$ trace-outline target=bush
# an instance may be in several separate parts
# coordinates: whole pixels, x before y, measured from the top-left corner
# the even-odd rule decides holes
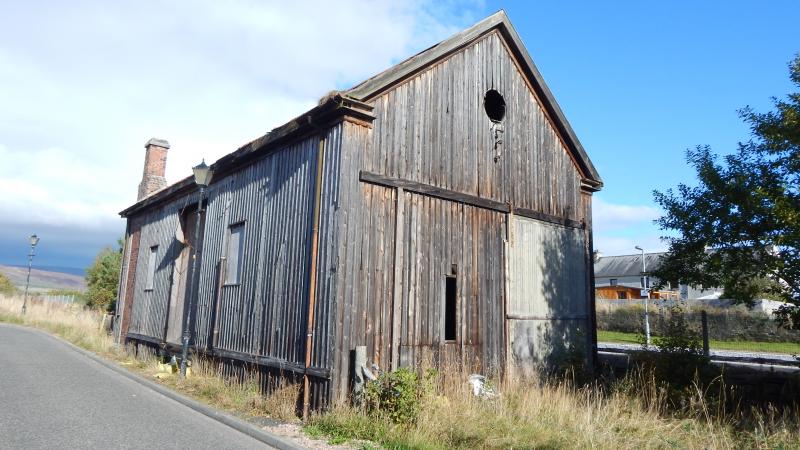
[[[17,290],[16,286],[4,275],[0,274],[0,295],[12,296],[16,294]]]
[[[412,424],[416,422],[424,395],[431,390],[431,381],[436,374],[434,370],[429,370],[424,377],[420,377],[418,373],[408,368],[403,367],[394,371],[381,374],[377,379],[366,384],[364,395],[364,405],[368,412],[375,414],[382,414],[386,416],[393,422],[399,424]]]
[[[638,360],[646,369],[651,370],[657,381],[662,383],[667,389],[667,399],[675,406],[683,406],[688,398],[695,394],[690,390],[695,384],[704,385],[710,383],[714,376],[711,369],[709,357],[704,354],[700,335],[689,326],[684,312],[680,306],[675,305],[669,309],[658,329],[659,334],[653,337],[652,341],[658,352],[643,352],[638,356]],[[645,342],[641,343],[646,346]]]

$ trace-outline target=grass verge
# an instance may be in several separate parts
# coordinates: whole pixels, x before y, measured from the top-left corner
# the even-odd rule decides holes
[[[709,345],[712,350],[729,350],[747,352],[756,352],[786,354],[800,354],[800,343],[782,342],[729,341],[709,340]],[[622,343],[631,344],[641,344],[641,338],[639,334],[613,331],[609,331],[597,330],[598,342]]]
[[[629,378],[609,388],[586,387],[577,389],[566,382],[538,382],[511,380],[497,385],[500,396],[489,401],[474,397],[464,381],[469,374],[451,370],[442,372],[433,382],[434,388],[420,399],[422,404],[415,422],[408,424],[394,424],[385,416],[345,405],[334,406],[328,411],[313,415],[306,427],[307,433],[337,443],[353,440],[366,440],[387,448],[443,449],[502,448],[530,449],[535,448],[682,448],[695,449],[748,448],[779,449],[800,448],[800,419],[797,414],[770,412],[750,416],[746,424],[729,415],[712,411],[704,402],[704,396],[699,391],[685,412],[677,415],[666,410],[663,394],[652,380]],[[21,299],[0,297],[0,321],[40,328],[149,377],[158,374],[158,361],[151,357],[136,357],[125,349],[118,348],[100,328],[102,315],[78,306],[31,303],[27,315],[21,316]],[[192,377],[182,381],[173,375],[162,376],[158,381],[200,401],[241,416],[265,416],[293,421],[297,388],[287,387],[266,398],[259,392],[257,379],[246,377],[239,382],[223,379],[216,366],[202,360],[197,363]],[[367,442],[362,448],[374,448]]]

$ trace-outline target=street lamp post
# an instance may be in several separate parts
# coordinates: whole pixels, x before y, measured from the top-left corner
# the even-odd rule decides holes
[[[194,249],[192,260],[189,301],[185,308],[182,341],[182,351],[180,369],[180,377],[185,379],[187,363],[189,342],[193,333],[190,328],[193,324],[196,305],[195,297],[197,296],[195,285],[195,281],[197,278],[197,268],[198,250],[200,249],[199,240],[200,225],[202,212],[202,203],[204,199],[205,191],[211,180],[214,171],[202,161],[199,165],[193,167],[194,179],[199,188],[199,192],[194,235]]]
[[[651,340],[648,309],[650,294],[648,283],[648,278],[646,270],[646,263],[644,250],[639,246],[635,246],[635,250],[636,249],[641,251],[642,259],[642,270],[643,290],[645,293],[644,316],[645,322],[645,329],[646,345],[650,347]]]
[[[32,261],[35,254],[35,246],[39,243],[39,238],[36,234],[32,234],[29,238],[30,249],[28,257],[28,268],[26,282],[23,305],[22,308],[22,314],[26,314],[28,294],[30,281],[30,277],[32,265]]]

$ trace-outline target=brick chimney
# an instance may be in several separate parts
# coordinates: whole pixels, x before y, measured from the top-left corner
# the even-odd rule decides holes
[[[139,185],[137,201],[141,200],[166,187],[165,171],[167,155],[168,150],[170,146],[168,142],[162,139],[152,138],[145,145],[146,151],[142,182]]]

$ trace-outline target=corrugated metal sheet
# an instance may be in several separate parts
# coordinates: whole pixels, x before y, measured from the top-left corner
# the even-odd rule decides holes
[[[202,264],[198,305],[197,342],[203,348],[212,347],[244,353],[274,357],[295,363],[303,364],[303,355],[308,288],[311,226],[313,195],[319,137],[312,137],[272,154],[216,182],[210,192],[204,239],[206,243]],[[240,224],[245,226],[241,257],[242,267],[240,283],[219,287],[222,258],[226,253],[230,225]],[[210,320],[218,309],[217,326],[219,333],[216,344],[210,341],[215,327]]]
[[[304,363],[314,185],[320,136],[310,136],[214,181],[208,189],[197,290],[196,345],[201,349],[215,349],[271,358],[301,367]],[[175,269],[184,245],[175,238],[183,208],[193,206],[197,201],[196,193],[136,216],[144,223],[142,227],[130,333],[163,340],[170,300],[180,276],[188,276],[188,271]],[[238,284],[220,285],[230,226],[244,223],[244,234],[241,250],[241,280]],[[325,369],[329,363],[330,321],[330,303],[318,302],[318,318],[315,333],[318,338],[313,367]],[[339,172],[336,160],[340,152],[341,125],[336,125],[324,136],[330,162],[325,163],[324,182],[333,188],[323,191],[335,196]],[[158,265],[153,278],[153,291],[145,290],[147,253],[156,244]],[[312,400],[317,404],[327,398],[329,383],[325,380],[315,380]],[[328,266],[323,264],[319,274],[330,273]],[[276,369],[271,376],[280,378]],[[214,343],[215,329],[219,335]]]
[[[129,332],[160,339],[164,339],[167,312],[175,260],[184,245],[175,239],[175,232],[178,225],[178,210],[192,202],[192,197],[186,197],[149,211],[140,218],[142,222],[138,251],[132,307],[132,316]],[[149,271],[153,269],[148,264],[152,247],[157,247],[155,258],[156,265],[153,274],[153,290],[145,289]]]
[[[558,226],[522,217],[513,217],[509,250],[509,322],[510,350],[516,364],[526,372],[541,364],[553,367],[569,356],[568,352],[578,352],[585,357],[589,351],[587,347],[591,304],[587,290],[586,250],[583,230]]]

